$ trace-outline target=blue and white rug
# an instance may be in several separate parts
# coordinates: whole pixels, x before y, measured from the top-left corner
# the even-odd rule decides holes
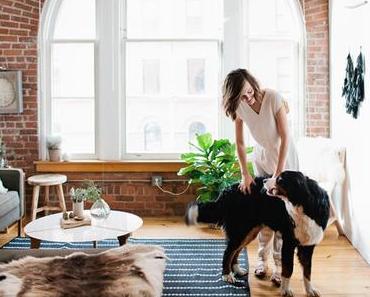
[[[194,297],[207,296],[211,297],[224,296],[250,296],[249,286],[247,282],[243,280],[239,280],[233,285],[227,283],[222,280],[222,259],[226,244],[225,240],[217,239],[202,240],[194,239],[140,239],[130,238],[128,243],[135,244],[144,244],[159,245],[164,248],[168,259],[164,276],[164,283],[163,296],[175,296]],[[66,243],[41,241],[40,249],[76,249],[93,248],[93,244],[88,242],[72,243]],[[30,238],[16,238],[3,247],[5,249],[26,249],[30,248]],[[111,248],[119,246],[118,241],[114,239],[97,242],[97,248]],[[242,267],[248,268],[248,261],[246,251],[240,254],[239,262]]]

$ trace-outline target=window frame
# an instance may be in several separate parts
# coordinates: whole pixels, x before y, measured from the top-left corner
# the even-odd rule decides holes
[[[123,25],[121,41],[122,46],[121,51],[122,60],[121,61],[121,74],[122,80],[121,95],[123,108],[123,112],[125,110],[126,102],[125,76],[126,70],[125,60],[126,58],[125,51],[126,47],[126,43],[131,42],[216,42],[218,47],[219,65],[218,81],[221,82],[222,72],[222,56],[223,38],[172,38],[128,38],[127,33],[127,8],[126,10],[127,2],[128,1],[124,0],[120,3],[124,5],[121,10],[121,18],[123,20]],[[127,153],[125,145],[121,145],[121,155],[123,160],[179,160],[182,153]],[[121,128],[122,133],[121,134],[122,144],[126,144],[126,125],[125,118],[122,116]],[[218,98],[218,107],[220,104],[220,100],[221,94],[220,90],[217,90]],[[220,110],[218,110],[217,120],[220,127]],[[125,116],[125,111],[121,114]],[[218,129],[219,133],[220,136],[220,129]]]
[[[72,155],[70,159],[125,160],[178,160],[180,154],[159,154],[155,153],[139,154],[128,154],[125,150],[125,108],[125,64],[127,35],[126,14],[127,0],[96,0],[96,36],[94,41],[95,63],[95,155]],[[231,70],[247,64],[245,62],[245,52],[246,46],[243,34],[245,17],[243,11],[246,1],[239,0],[235,1],[224,1],[224,19],[228,20],[224,25],[223,36],[219,38],[198,38],[178,39],[178,41],[216,41],[218,45],[220,68],[218,77],[220,87],[218,91],[218,137],[235,139],[233,122],[223,114],[221,103],[221,92],[222,78]],[[47,160],[46,136],[50,134],[51,126],[51,45],[53,41],[51,37],[62,0],[51,0],[45,2],[40,21],[40,28],[38,38],[39,49],[38,54],[38,97],[40,98],[38,106],[39,138],[39,154],[41,160]],[[298,83],[299,87],[298,94],[299,111],[298,122],[300,135],[304,135],[305,117],[305,91],[304,86],[306,65],[305,60],[306,37],[302,8],[298,0],[287,0],[293,10],[293,14],[301,28],[298,45]],[[151,39],[141,39],[145,42]],[[129,39],[132,41],[140,39]],[[170,39],[171,42],[177,39]]]

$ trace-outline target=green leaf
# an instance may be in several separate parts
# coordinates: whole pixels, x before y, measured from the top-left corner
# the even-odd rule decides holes
[[[189,152],[181,155],[181,157],[188,165],[178,171],[178,175],[185,175],[189,177],[189,183],[199,185],[197,192],[197,199],[203,202],[211,201],[217,198],[220,192],[231,185],[239,181],[241,177],[238,161],[236,154],[236,146],[227,139],[219,139],[213,140],[210,133],[205,133],[207,134],[197,135],[196,139],[197,143],[191,145],[196,148],[199,152]],[[247,148],[247,152],[252,151],[252,147]]]
[[[246,154],[249,154],[253,152],[254,147],[252,146],[250,146],[246,148]]]
[[[202,149],[205,151],[207,151],[211,146],[213,142],[212,135],[209,133],[204,133],[206,134],[197,135],[197,140],[200,147]]]

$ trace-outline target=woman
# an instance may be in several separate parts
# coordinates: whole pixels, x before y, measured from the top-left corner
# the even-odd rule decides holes
[[[287,108],[280,94],[273,90],[269,89],[261,89],[256,79],[246,69],[238,69],[229,73],[225,80],[223,88],[223,104],[226,115],[232,118],[235,123],[235,133],[236,137],[237,153],[241,171],[242,179],[239,187],[241,191],[250,193],[251,184],[255,182],[247,169],[247,162],[245,146],[243,136],[243,122],[249,128],[250,132],[257,144],[255,147],[255,167],[257,176],[271,175],[274,177],[278,176],[281,172],[287,169],[294,170],[298,170],[298,159],[295,147],[289,135],[287,120]],[[258,235],[259,246],[258,253],[258,259],[255,271],[255,275],[261,278],[265,277],[267,270],[267,258],[271,251],[272,239],[274,236],[273,245],[273,255],[275,266],[270,280],[276,285],[279,286],[281,282],[281,250],[282,242],[280,233],[274,233],[270,228],[264,228]]]

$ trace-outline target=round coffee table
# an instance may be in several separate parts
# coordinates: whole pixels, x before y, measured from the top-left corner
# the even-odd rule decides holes
[[[62,213],[58,213],[39,218],[26,225],[24,230],[26,235],[31,238],[31,248],[39,248],[41,240],[60,242],[78,242],[93,241],[95,248],[96,246],[96,241],[104,240],[105,239],[118,238],[120,246],[121,245],[125,244],[130,234],[141,227],[144,221],[138,216],[127,212],[117,211],[111,211],[108,217],[104,219],[98,219],[91,216],[89,210],[85,210],[85,214],[91,217],[91,225],[65,229],[61,228],[60,221],[62,217]]]

